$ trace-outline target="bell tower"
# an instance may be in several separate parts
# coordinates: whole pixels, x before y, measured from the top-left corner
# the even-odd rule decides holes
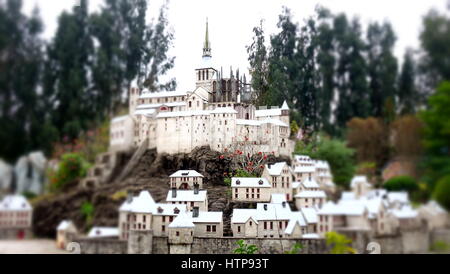
[[[211,48],[209,38],[209,33],[208,22],[208,18],[206,21],[206,31],[204,44],[203,49],[203,58],[210,58],[212,57],[211,52]]]
[[[195,73],[196,81],[196,87],[202,87],[208,90],[208,91],[212,91],[212,81],[216,75],[217,71],[213,67],[212,63],[211,44],[209,40],[209,31],[208,18],[206,21],[206,27],[205,40],[203,44],[203,48],[202,61],[200,65],[196,70],[196,75]]]

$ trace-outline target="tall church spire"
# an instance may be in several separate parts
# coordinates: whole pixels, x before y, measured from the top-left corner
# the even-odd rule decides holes
[[[206,31],[204,44],[203,49],[203,57],[211,57],[211,47],[209,39],[208,19],[207,17],[206,22]]]

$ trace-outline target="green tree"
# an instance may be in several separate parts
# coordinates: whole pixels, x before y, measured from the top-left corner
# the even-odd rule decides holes
[[[266,98],[268,105],[281,105],[285,99],[292,103],[292,94],[296,93],[294,81],[299,75],[296,69],[296,64],[294,56],[296,49],[298,26],[293,22],[289,8],[284,7],[283,12],[280,16],[276,27],[280,28],[280,32],[272,36],[270,40],[271,48],[269,56],[269,68],[268,77],[269,89]]]
[[[317,56],[318,74],[320,84],[317,97],[320,99],[317,102],[318,114],[321,119],[321,124],[320,128],[329,134],[333,133],[333,128],[331,122],[331,116],[332,112],[331,103],[333,100],[334,91],[336,84],[334,80],[335,74],[335,68],[336,60],[334,46],[334,35],[333,28],[329,21],[332,16],[328,10],[322,8],[318,10],[318,18],[320,22],[318,28],[318,33],[316,39],[318,50]]]
[[[398,81],[398,103],[399,111],[401,115],[415,113],[417,108],[420,103],[420,96],[415,85],[416,71],[416,65],[415,65],[411,50],[407,50],[404,56],[404,59]]]
[[[336,124],[338,128],[338,132],[345,128],[347,121],[354,117],[365,117],[369,116],[370,104],[367,79],[367,65],[364,56],[364,50],[366,46],[362,38],[361,26],[359,22],[356,18],[350,23],[344,13],[334,18],[334,31],[336,39],[336,50],[338,55],[336,77],[338,96],[338,103],[335,112],[336,120]]]
[[[344,235],[336,232],[327,232],[325,235],[326,243],[331,249],[330,253],[333,254],[355,254],[357,250],[353,249],[350,245],[353,242]]]
[[[423,19],[423,27],[420,36],[420,40],[422,51],[422,57],[419,66],[420,72],[423,76],[422,83],[422,87],[425,93],[431,94],[442,80],[450,80],[450,18],[445,13],[441,13],[436,10],[431,10]]]
[[[47,50],[48,57],[46,66],[45,75],[46,79],[44,87],[46,96],[52,99],[50,111],[52,112],[53,125],[61,130],[62,136],[67,136],[72,139],[77,137],[80,131],[89,127],[102,111],[96,108],[95,92],[92,89],[89,77],[89,69],[91,65],[93,49],[93,43],[89,27],[89,17],[87,5],[87,0],[81,0],[80,6],[74,7],[71,13],[63,11],[58,20],[58,28],[54,37]]]
[[[415,191],[418,190],[418,184],[415,179],[409,176],[398,176],[390,179],[384,183],[383,187],[389,191],[406,191],[410,193]]]
[[[368,64],[370,80],[371,115],[378,117],[382,117],[387,113],[384,109],[388,100],[394,100],[397,94],[396,87],[398,65],[396,57],[394,55],[393,50],[395,45],[396,37],[389,22],[382,25],[378,23],[373,23],[369,25],[367,33],[368,59]]]
[[[437,183],[436,187],[433,194],[434,197],[445,209],[450,210],[450,175],[447,175],[439,180]]]
[[[249,46],[247,46],[247,51],[249,55],[248,59],[251,69],[251,74],[252,78],[251,82],[253,90],[255,90],[258,94],[258,105],[268,105],[267,98],[266,98],[268,90],[268,51],[265,45],[265,39],[263,25],[263,20],[261,20],[259,25],[253,29],[254,35],[252,44]]]
[[[160,83],[160,77],[165,74],[174,67],[175,57],[169,57],[168,52],[172,45],[172,42],[174,37],[172,32],[168,30],[167,7],[167,2],[161,7],[159,15],[158,21],[153,28],[150,26],[145,29],[143,56],[141,63],[141,69],[140,73],[143,78],[143,86],[147,88],[151,91],[168,90],[174,90],[176,87],[176,82],[174,78],[165,83]]]
[[[345,142],[335,139],[331,139],[321,136],[315,136],[312,141],[306,144],[301,141],[297,142],[295,152],[295,154],[307,155],[315,159],[325,160],[329,162],[334,182],[341,187],[348,188],[350,182],[355,172],[355,167],[353,158],[354,154],[354,150],[347,147]]]
[[[423,164],[425,180],[430,184],[430,190],[433,191],[437,181],[450,173],[450,118],[450,108],[448,107],[450,104],[450,82],[445,82],[440,85],[435,94],[429,97],[428,104],[428,109],[421,112],[420,117],[424,123],[423,133],[424,131],[423,141],[425,152]]]
[[[31,150],[49,148],[45,145],[55,140],[54,128],[48,125],[49,118],[46,114],[47,109],[45,103],[46,97],[40,91],[40,85],[42,76],[43,50],[44,43],[40,36],[43,30],[43,26],[37,6],[33,11],[31,15],[27,16],[22,13],[22,0],[9,0],[0,2],[0,57],[0,103],[0,141],[2,145],[0,149],[0,157],[9,161],[14,161],[21,155]]]

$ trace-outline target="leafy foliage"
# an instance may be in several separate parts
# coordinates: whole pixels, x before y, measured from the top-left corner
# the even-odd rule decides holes
[[[433,194],[435,199],[445,208],[450,211],[450,175],[447,175],[438,181]]]
[[[423,19],[423,27],[420,35],[420,39],[422,50],[422,57],[420,60],[419,69],[422,76],[422,84],[423,92],[430,95],[438,85],[443,81],[450,81],[450,17],[445,13],[441,13],[436,10],[431,10]]]
[[[418,190],[418,184],[415,179],[409,176],[398,176],[390,179],[384,183],[384,188],[388,190],[389,191],[403,191],[412,192]]]
[[[356,252],[357,251],[350,246],[352,242],[352,241],[345,236],[336,232],[332,231],[333,232],[327,232],[325,235],[326,243],[331,249],[330,253],[333,254],[355,254]]]
[[[231,186],[231,178],[234,177],[246,178],[253,177],[257,177],[257,175],[253,173],[251,173],[242,169],[239,169],[234,172],[232,172],[225,174],[225,176],[224,181],[227,186]]]
[[[376,162],[378,167],[383,166],[389,157],[388,138],[388,131],[385,125],[380,119],[370,117],[366,119],[358,118],[354,118],[347,123],[348,130],[347,134],[348,146],[356,150],[356,158],[358,162]]]
[[[332,139],[321,136],[313,138],[313,141],[306,144],[301,141],[297,142],[296,147],[295,154],[307,155],[315,159],[319,159],[328,161],[333,175],[333,179],[336,184],[341,186],[347,188],[355,172],[354,159],[353,161],[354,150],[346,146],[346,143],[337,139]]]
[[[258,250],[258,248],[254,245],[249,245],[244,242],[244,240],[239,240],[235,243],[239,246],[232,252],[235,254],[255,254]]]
[[[423,166],[424,165],[425,179],[430,185],[430,190],[433,191],[435,185],[438,180],[444,176],[450,174],[450,119],[447,118],[450,117],[450,82],[444,82],[437,90],[435,94],[429,97],[429,105],[428,109],[420,113],[420,117],[424,123],[424,134],[423,139],[425,151]]]
[[[70,153],[62,156],[62,158],[56,171],[50,171],[49,177],[50,179],[50,190],[57,191],[67,184],[78,180],[86,175],[89,168],[89,165],[83,157],[78,154],[74,153]]]
[[[285,254],[299,254],[304,247],[303,246],[301,243],[295,243],[291,249],[291,250],[285,252]]]
[[[161,9],[156,24],[146,24],[148,0],[103,0],[104,4],[97,13],[89,13],[87,0],[81,0],[79,5],[70,10],[61,13],[54,37],[48,43],[39,38],[44,29],[37,9],[28,17],[21,12],[22,0],[8,0],[0,2],[0,69],[0,122],[2,126],[0,133],[0,141],[5,145],[0,148],[0,157],[9,161],[15,161],[17,157],[31,150],[44,150],[47,156],[52,155],[54,143],[63,141],[67,143],[80,138],[80,134],[100,125],[123,106],[132,81],[136,79],[138,83],[143,83],[153,91],[157,89],[172,89],[175,85],[173,78],[167,83],[161,83],[160,77],[173,67],[174,58],[168,56],[168,51],[172,44],[173,35],[169,28],[166,13],[166,4]],[[86,156],[91,162],[92,156]]]
[[[93,217],[94,217],[95,209],[92,203],[88,201],[84,201],[80,209],[80,212],[85,219],[86,222],[89,227],[92,225]]]

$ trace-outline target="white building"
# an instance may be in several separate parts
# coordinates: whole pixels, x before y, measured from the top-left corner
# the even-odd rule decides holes
[[[32,217],[32,208],[31,206],[24,196],[18,195],[9,195],[4,197],[0,204],[0,238],[15,238],[20,239],[27,238],[31,236]]]
[[[141,191],[137,197],[130,197],[123,203],[119,209],[119,238],[124,240],[128,239],[130,229],[131,230],[145,231],[152,230],[154,236],[163,236],[167,235],[167,230],[168,226],[180,212],[187,212],[187,208],[185,204],[171,204],[155,203],[155,202],[148,191]]]
[[[266,202],[270,201],[271,196],[272,192],[271,184],[264,178],[243,178],[233,177],[231,182],[232,196],[232,201],[247,202]]]
[[[174,173],[169,176],[170,180],[169,186],[173,189],[173,188],[180,189],[186,189],[184,190],[194,189],[196,184],[198,184],[198,188],[201,189],[203,188],[203,180],[204,176],[196,171],[194,170],[178,170],[178,171]]]
[[[293,176],[291,169],[286,162],[280,162],[278,163],[265,165],[262,176],[268,180],[272,187],[272,193],[280,193],[285,195],[287,201],[293,201],[293,192],[292,188]]]
[[[77,228],[76,227],[72,221],[68,220],[63,220],[57,227],[57,233],[56,244],[58,248],[65,249],[68,243],[69,243],[77,236],[78,232]]]
[[[140,146],[144,141],[148,139],[148,148],[156,148],[158,153],[188,153],[198,146],[209,146],[212,150],[221,151],[230,149],[243,143],[256,151],[278,155],[290,156],[294,147],[294,142],[290,140],[289,108],[286,102],[280,107],[261,107],[258,111],[252,103],[255,98],[256,93],[252,91],[250,85],[236,72],[231,71],[228,79],[212,63],[212,56],[208,41],[204,41],[207,46],[203,51],[202,62],[194,72],[195,80],[195,88],[189,91],[169,91],[152,92],[134,87],[129,90],[129,115],[115,118],[111,122],[111,150],[124,149]]]
[[[168,192],[166,202],[174,205],[178,204],[182,204],[186,205],[188,211],[191,211],[194,207],[198,207],[202,211],[208,211],[208,205],[207,190],[200,190],[196,189],[192,190],[181,190],[173,189]]]
[[[231,227],[234,237],[251,238],[317,238],[317,212],[313,209],[302,209],[298,211],[292,211],[287,202],[279,203],[258,203],[256,209],[234,209],[232,214],[231,223]],[[278,200],[275,195],[273,200]]]
[[[305,208],[316,207],[320,208],[326,201],[326,195],[324,191],[320,190],[303,190],[305,191],[301,191],[295,195],[295,203],[297,208]]]

